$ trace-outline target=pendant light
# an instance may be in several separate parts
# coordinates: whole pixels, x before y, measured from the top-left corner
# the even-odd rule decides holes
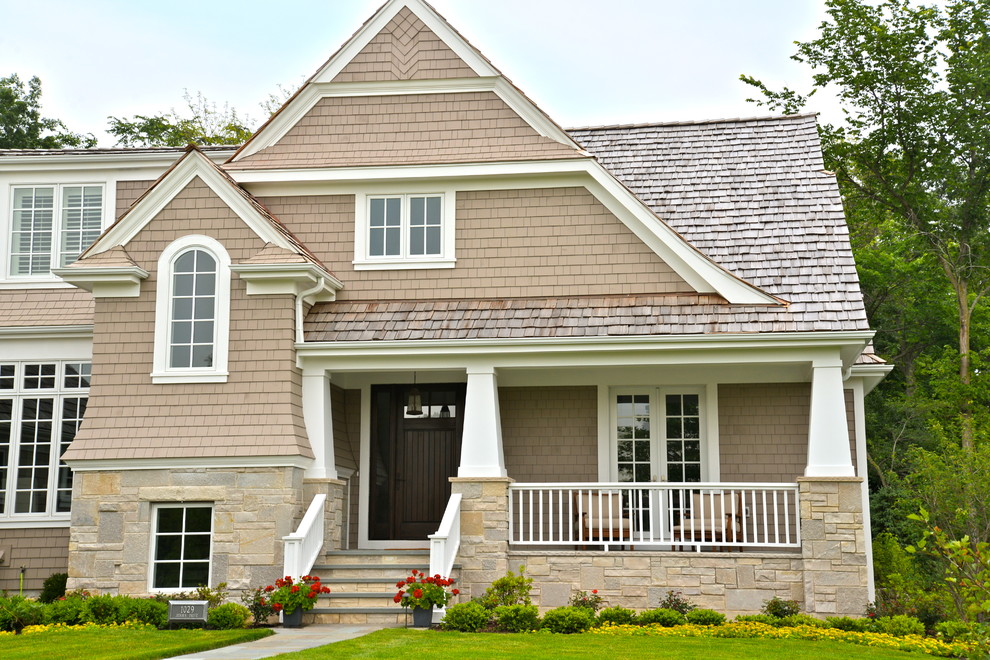
[[[409,391],[406,409],[406,416],[419,416],[423,414],[422,407],[422,400],[420,392],[415,385],[416,381],[416,372],[414,372],[414,381],[412,389]]]

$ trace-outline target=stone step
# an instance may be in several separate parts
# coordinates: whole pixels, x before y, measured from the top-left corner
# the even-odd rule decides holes
[[[378,624],[392,626],[411,625],[411,616],[406,609],[393,604],[390,608],[369,608],[361,607],[329,608],[317,607],[304,614],[304,623],[345,624]]]
[[[429,551],[416,549],[404,550],[345,550],[328,553],[321,558],[319,565],[324,566],[360,563],[367,565],[385,565],[402,567],[404,570],[429,565]]]

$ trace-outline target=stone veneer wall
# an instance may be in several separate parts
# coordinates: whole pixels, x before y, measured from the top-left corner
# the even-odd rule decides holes
[[[105,593],[143,595],[149,592],[148,574],[152,528],[152,505],[159,503],[210,503],[214,506],[211,586],[226,581],[230,591],[269,584],[282,573],[282,537],[292,532],[303,511],[303,470],[289,467],[217,468],[187,468],[87,472],[78,470],[74,476],[71,536],[69,542],[69,589],[84,588]]]
[[[822,617],[833,615],[862,616],[868,599],[861,477],[799,477],[802,547],[792,552],[733,552],[583,551],[551,549],[535,551],[511,551],[508,542],[508,488],[511,478],[451,478],[453,492],[462,494],[461,516],[460,585],[467,597],[477,597],[498,577],[525,564],[527,574],[534,579],[533,600],[544,609],[565,605],[574,590],[596,590],[612,604],[639,609],[656,607],[669,588],[679,591],[702,607],[712,608],[731,616],[758,613],[764,601],[774,596],[799,601],[804,612]]]

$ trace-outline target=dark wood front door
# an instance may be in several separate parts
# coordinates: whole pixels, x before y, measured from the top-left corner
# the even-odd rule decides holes
[[[417,386],[422,398],[422,415],[408,415],[407,404],[412,386],[372,386],[371,474],[369,537],[374,540],[424,540],[437,530],[450,495],[449,477],[455,476],[459,464],[463,418],[464,384],[426,384]]]

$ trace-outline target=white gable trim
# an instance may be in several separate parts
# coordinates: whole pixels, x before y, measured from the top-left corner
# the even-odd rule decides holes
[[[288,194],[287,186],[304,183],[312,187],[300,190],[295,194],[313,194],[317,185],[324,194],[332,185],[336,192],[373,192],[374,185],[389,181],[447,179],[443,186],[463,190],[492,188],[485,179],[501,178],[498,188],[510,185],[524,188],[543,187],[584,186],[624,224],[699,293],[716,293],[735,304],[779,305],[781,301],[728,272],[692,246],[596,161],[587,157],[562,160],[394,167],[330,168],[298,170],[268,170],[232,171],[231,175],[241,183],[256,184],[259,189],[280,184],[279,194]],[[510,184],[504,179],[522,177]],[[460,179],[452,187],[449,179]],[[266,189],[266,194],[277,194],[272,190]]]
[[[116,246],[127,244],[177,195],[195,178],[199,177],[245,224],[264,241],[295,252],[295,248],[283,234],[273,227],[268,219],[261,215],[253,205],[238,192],[224,176],[218,172],[212,162],[198,150],[193,150],[181,159],[169,173],[142,198],[114,225],[107,230],[81,257],[102,253]]]

